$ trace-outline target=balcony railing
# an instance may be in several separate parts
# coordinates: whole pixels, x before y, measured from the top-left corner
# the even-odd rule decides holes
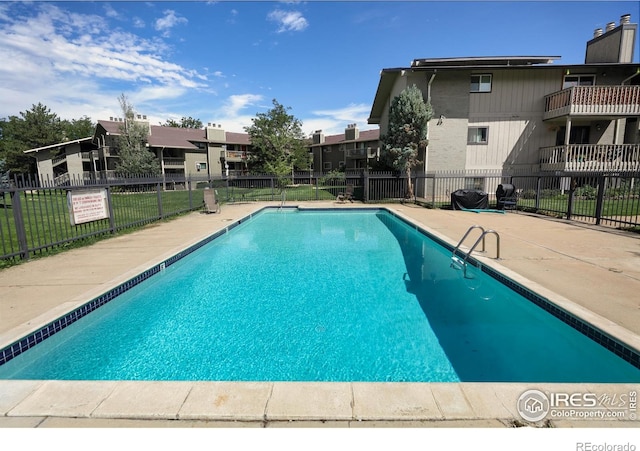
[[[249,153],[245,151],[227,151],[226,154],[226,160],[230,161],[231,162],[236,162],[245,161],[247,158]]]
[[[54,166],[54,167],[66,161],[66,155],[61,155],[53,158],[52,159],[52,166]]]
[[[359,147],[361,148],[357,148],[349,149],[350,148],[345,149],[345,156],[348,158],[361,159],[370,158],[374,158],[379,155],[379,147],[369,147],[365,148]]]
[[[600,115],[621,116],[640,115],[640,86],[581,86],[568,88],[558,92],[545,96],[545,108],[543,118],[545,120],[569,115],[574,116],[596,116]]]
[[[367,156],[367,149],[363,148],[355,148],[353,149],[346,149],[345,152],[345,156],[348,158],[366,158]]]
[[[579,172],[602,171],[640,171],[640,144],[608,144],[604,145],[592,144],[572,144],[566,145],[540,148],[540,169],[544,171],[566,171]]]
[[[183,168],[184,166],[185,160],[182,158],[163,157],[163,161],[164,167],[179,168]]]

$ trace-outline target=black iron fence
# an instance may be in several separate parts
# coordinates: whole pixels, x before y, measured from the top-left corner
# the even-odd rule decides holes
[[[69,246],[78,241],[93,239],[201,208],[203,204],[203,190],[208,187],[216,189],[220,203],[264,201],[335,201],[342,192],[352,189],[354,200],[371,203],[400,202],[415,202],[429,208],[451,208],[451,194],[461,189],[481,191],[487,195],[490,208],[496,208],[498,203],[495,194],[499,185],[510,184],[516,187],[516,209],[621,228],[640,227],[640,176],[639,172],[608,174],[597,173],[540,175],[536,174],[505,175],[495,172],[483,171],[450,173],[420,174],[411,177],[415,196],[407,198],[409,180],[402,173],[370,173],[363,170],[343,173],[295,173],[285,177],[266,175],[248,175],[208,178],[186,177],[122,177],[69,179],[63,187],[41,182],[34,178],[22,177],[4,181],[0,186],[0,267]]]

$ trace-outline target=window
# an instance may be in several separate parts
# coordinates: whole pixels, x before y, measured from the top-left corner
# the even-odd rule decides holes
[[[206,170],[207,168],[207,163],[205,162],[197,162],[196,165],[196,169],[197,171]]]
[[[485,74],[481,75],[471,75],[471,81],[470,92],[491,92],[491,84],[492,76],[489,74]]]
[[[332,168],[332,163],[330,162],[324,162],[323,165],[323,169],[326,170],[331,170]]]
[[[468,132],[468,144],[487,144],[488,140],[488,127],[469,127]]]
[[[563,85],[563,89],[564,89],[576,86],[595,86],[595,75],[566,75],[564,79]]]

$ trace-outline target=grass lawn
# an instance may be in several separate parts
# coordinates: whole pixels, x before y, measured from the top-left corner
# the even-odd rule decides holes
[[[127,192],[116,187],[111,190],[111,205],[113,212],[113,231],[109,219],[102,220],[71,226],[65,189],[37,190],[20,193],[20,203],[25,235],[31,257],[39,256],[58,252],[62,250],[86,245],[117,233],[134,230],[149,223],[201,208],[203,204],[203,186],[193,190],[157,191],[154,184],[148,191]],[[4,193],[0,199],[0,255],[17,255],[21,251],[15,224],[13,206],[8,193]],[[280,201],[282,197],[282,190],[269,187],[251,188],[219,186],[215,188],[218,192],[218,199],[220,203],[247,201]],[[298,185],[284,188],[287,201],[327,200],[335,199],[338,192],[343,191],[345,187],[335,186],[317,188],[312,185]],[[14,259],[0,260],[0,268],[15,264]],[[162,210],[159,209],[159,197]]]

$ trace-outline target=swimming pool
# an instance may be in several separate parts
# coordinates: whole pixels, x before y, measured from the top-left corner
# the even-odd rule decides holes
[[[638,382],[639,370],[477,268],[469,268],[469,279],[449,267],[451,251],[430,239],[421,231],[384,210],[349,211],[266,210],[200,246],[199,250],[179,259],[169,259],[153,277],[143,277],[118,292],[108,294],[113,300],[0,367],[1,378],[46,379],[241,380],[394,381],[505,381]]]

